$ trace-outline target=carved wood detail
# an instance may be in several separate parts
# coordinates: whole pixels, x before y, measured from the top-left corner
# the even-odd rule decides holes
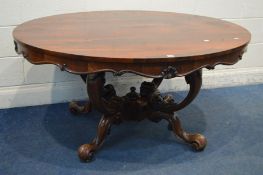
[[[22,54],[27,60],[33,64],[53,64],[58,66],[61,70],[76,74],[90,74],[102,72],[112,72],[116,76],[120,76],[126,73],[132,73],[147,77],[154,78],[158,78],[163,77],[167,79],[172,78],[176,76],[184,76],[190,73],[202,68],[213,69],[216,65],[220,64],[227,65],[232,65],[239,61],[246,49],[247,45],[231,50],[233,51],[226,52],[222,54],[214,54],[202,56],[191,57],[187,59],[182,58],[170,59],[165,58],[165,62],[157,62],[153,61],[143,64],[137,61],[135,62],[125,63],[125,69],[124,68],[124,63],[118,62],[101,62],[85,61],[81,56],[67,55],[63,55],[55,54],[51,52],[47,51],[42,51],[38,49],[31,46],[28,46],[17,41],[15,41],[15,47],[18,54]],[[167,75],[167,71],[172,71]]]
[[[80,159],[85,161],[91,160],[93,155],[101,146],[113,123],[118,124],[126,120],[134,120],[139,121],[145,119],[157,122],[163,119],[168,121],[169,127],[179,138],[192,145],[197,150],[203,150],[206,144],[206,138],[199,134],[190,134],[184,131],[178,118],[174,113],[191,103],[198,93],[202,83],[201,68],[213,69],[217,64],[232,65],[239,61],[244,53],[251,38],[250,33],[244,28],[232,23],[208,17],[185,14],[164,12],[130,11],[102,11],[100,12],[88,12],[57,15],[38,19],[23,23],[14,29],[13,34],[16,52],[23,55],[28,61],[34,64],[53,64],[58,66],[61,70],[80,75],[82,79],[86,83],[90,101],[84,105],[80,105],[76,102],[70,103],[70,111],[76,114],[81,114],[89,112],[93,109],[100,111],[103,115],[98,125],[97,135],[91,143],[82,145],[78,151]],[[153,78],[152,82],[143,82],[139,90],[131,87],[129,93],[122,97],[117,95],[113,85],[109,84],[105,85],[105,72],[111,72],[116,76],[120,76],[126,73],[132,73]],[[157,90],[163,79],[169,79],[183,75],[190,88],[188,95],[180,102],[176,102],[171,95],[164,96]]]
[[[97,137],[89,144],[85,144],[80,147],[78,152],[81,160],[85,161],[89,161],[102,144],[112,124],[119,124],[124,121],[140,121],[146,119],[157,123],[163,119],[167,120],[174,134],[186,142],[192,145],[197,150],[205,149],[206,141],[205,137],[200,134],[187,134],[182,128],[179,119],[174,114],[174,112],[180,110],[186,106],[195,98],[199,91],[202,83],[202,74],[200,69],[186,76],[185,79],[190,87],[189,93],[182,102],[176,103],[171,95],[162,96],[157,88],[162,82],[163,78],[156,78],[151,82],[143,81],[138,93],[135,87],[131,87],[129,92],[124,96],[122,97],[117,96],[113,85],[109,84],[105,85],[105,73],[91,74],[87,75],[87,89],[90,100],[88,104],[92,104],[93,107],[104,114],[98,126],[98,130]],[[83,112],[86,108],[77,105],[77,102],[70,105],[75,107],[73,108],[78,110],[78,112]],[[85,75],[83,75],[84,80]]]

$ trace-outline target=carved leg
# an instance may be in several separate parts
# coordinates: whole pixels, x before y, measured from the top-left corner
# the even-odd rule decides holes
[[[71,103],[70,101],[69,108],[71,113],[76,114],[83,114],[91,112],[92,108],[91,102],[89,101],[85,102],[87,103],[83,105],[79,105],[76,101],[72,101]]]
[[[195,98],[198,94],[200,90],[202,83],[202,70],[198,70],[194,72],[193,72],[190,74],[185,76],[185,80],[188,85],[189,83],[190,89],[185,99],[178,104],[174,104],[173,107],[173,111],[177,111],[184,108],[185,107],[191,103]]]
[[[91,102],[89,101],[88,101],[83,105],[77,104],[79,103],[75,101],[71,101],[73,102],[70,102],[69,107],[70,112],[76,115],[79,114],[83,114],[91,112],[92,108]],[[87,74],[82,74],[80,75],[85,84],[86,84]]]
[[[95,152],[96,151],[101,147],[105,138],[108,133],[112,123],[113,119],[112,117],[107,117],[103,115],[98,125],[97,131],[97,135],[95,139],[89,144],[84,144],[78,148],[78,153],[80,160],[84,161],[88,161],[92,160],[93,156]]]
[[[151,121],[159,122],[162,118],[168,121],[169,125],[168,124],[168,129],[173,131],[176,136],[177,136],[186,142],[192,145],[195,149],[199,151],[204,149],[207,143],[207,142],[204,136],[200,134],[191,134],[184,131],[181,125],[179,118],[176,116],[174,116],[174,112],[179,110],[185,107],[192,102],[197,95],[200,89],[202,82],[202,74],[201,70],[198,70],[190,74],[185,77],[186,82],[190,85],[190,89],[187,96],[186,96],[184,100],[179,103],[175,103],[171,96],[166,96],[161,98],[162,102],[158,102],[157,100],[157,105],[155,105],[154,101],[150,101],[153,107],[157,106],[156,111],[152,113],[153,114],[148,117]],[[160,81],[154,80],[153,83],[158,82],[162,82]],[[154,99],[160,99],[160,97],[158,98],[151,98]],[[158,85],[161,83],[155,83]],[[158,96],[158,93],[155,94]]]
[[[175,115],[166,115],[165,119],[168,121],[171,128],[175,135],[183,140],[188,143],[191,144],[196,151],[202,151],[205,147],[207,143],[207,142],[206,138],[202,135],[198,133],[193,134],[185,132],[182,127],[179,118]]]
[[[102,145],[105,138],[108,133],[109,135],[110,129],[112,124],[118,123],[119,117],[116,113],[111,111],[108,106],[107,101],[109,98],[110,100],[112,96],[116,96],[113,86],[109,85],[104,86],[105,84],[105,72],[95,74],[91,74],[86,77],[87,83],[87,90],[92,107],[104,114],[101,119],[98,125],[96,138],[90,143],[89,144],[85,144],[79,147],[78,152],[79,158],[83,161],[90,161],[92,158],[94,154]]]
[[[202,135],[197,133],[198,134],[191,134],[184,131],[181,125],[181,123],[178,117],[174,115],[172,115],[168,120],[175,135],[182,139],[193,146],[195,150],[200,151],[204,149],[207,143],[207,142],[206,138]],[[200,89],[202,84],[202,73],[201,69],[190,74],[185,77],[186,82],[190,85],[190,89],[188,94],[186,98],[180,103],[178,104],[176,108],[174,108],[174,111],[177,111],[183,108],[192,102],[199,92]]]

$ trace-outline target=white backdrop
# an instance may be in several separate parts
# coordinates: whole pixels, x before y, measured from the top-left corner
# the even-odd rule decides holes
[[[38,66],[32,65],[20,56],[15,53],[12,36],[12,31],[16,25],[31,19],[50,15],[73,12],[83,11],[106,10],[148,10],[167,11],[187,13],[209,16],[227,20],[241,25],[251,31],[252,35],[252,39],[247,52],[239,63],[233,66],[218,66],[215,71],[204,71],[204,88],[240,85],[246,84],[263,83],[263,77],[263,0],[229,0],[227,1],[219,0],[123,0],[27,0],[0,0],[0,108],[5,108],[21,106],[35,105],[62,102],[74,99],[83,99],[87,98],[85,87],[78,76],[62,72],[53,65],[44,65]],[[122,78],[111,78],[110,80],[115,84],[119,86],[118,90],[122,93],[129,87],[125,84],[133,82],[137,85],[141,78],[132,75],[129,80]],[[165,85],[161,86],[161,90],[165,90],[184,89],[185,87],[181,81],[172,80]]]

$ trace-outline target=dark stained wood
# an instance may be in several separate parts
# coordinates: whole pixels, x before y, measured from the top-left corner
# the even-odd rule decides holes
[[[170,128],[174,133],[177,136],[194,147],[195,150],[200,151],[204,149],[207,142],[205,137],[200,134],[189,134],[183,130],[179,118],[173,113],[188,105],[195,98],[199,91],[202,83],[201,70],[192,73],[186,76],[186,81],[190,86],[189,92],[185,99],[178,103],[175,102],[172,97],[168,95],[164,96],[161,95],[157,88],[161,84],[162,78],[155,79],[151,82],[143,82],[141,85],[139,94],[133,86],[131,91],[122,97],[117,96],[114,87],[110,84],[105,85],[105,74],[103,73],[88,75],[87,82],[87,89],[89,96],[90,103],[103,114],[103,115],[98,125],[97,135],[91,143],[81,145],[78,151],[79,156],[82,161],[91,161],[94,154],[102,145],[104,140],[112,125],[121,123],[123,121],[140,121],[146,119],[148,119],[154,122],[158,122],[164,119],[168,121]],[[83,109],[75,104],[74,108]]]
[[[37,64],[57,64],[61,69],[73,73],[80,74],[87,86],[90,101],[82,106],[75,102],[70,104],[70,111],[76,114],[91,112],[91,108],[100,111],[103,115],[98,125],[97,135],[91,143],[80,146],[78,153],[81,160],[86,161],[91,160],[94,154],[102,145],[113,124],[117,124],[127,120],[139,121],[145,119],[158,122],[164,119],[168,121],[168,127],[177,136],[194,147],[198,151],[203,150],[207,143],[206,138],[200,134],[190,134],[183,130],[179,119],[174,113],[190,104],[198,94],[202,83],[202,68],[212,69],[218,64],[224,64],[229,65],[234,64],[241,59],[250,40],[250,33],[245,29],[237,25],[217,19],[193,15],[163,12],[129,11],[105,11],[101,12],[85,12],[52,16],[30,21],[20,25],[14,30],[15,50],[32,63]],[[139,93],[131,86],[131,91],[122,97],[118,97],[112,84],[105,85],[105,75],[107,71],[112,72],[117,76],[130,72],[153,78],[152,82],[142,82]],[[157,89],[163,79],[169,79],[177,76],[185,76],[186,83],[190,86],[188,94],[182,102],[175,102],[171,95],[162,96]]]
[[[73,102],[70,102],[69,106],[70,112],[77,115],[78,114],[83,114],[91,112],[92,108],[92,104],[88,101],[87,103],[83,105],[79,105],[76,101],[71,101]]]
[[[15,28],[13,33],[18,53],[22,53],[29,61],[35,64],[44,64],[48,63],[60,66],[62,70],[66,70],[70,72],[79,74],[88,73],[93,73],[103,71],[110,71],[120,75],[123,72],[132,72],[151,77],[161,77],[161,72],[170,65],[177,69],[178,76],[182,76],[203,67],[213,67],[217,64],[233,64],[237,62],[244,52],[250,39],[250,33],[245,29],[235,24],[217,19],[207,17],[177,13],[161,12],[137,11],[105,11],[101,12],[87,12],[59,15],[42,18],[30,21],[22,24]]]
[[[84,144],[79,147],[78,152],[79,158],[83,161],[91,161],[96,150],[100,148],[103,143],[104,139],[105,139],[110,128],[112,123],[112,118],[110,117],[102,116],[102,117],[98,125],[97,134],[96,138],[89,144]]]

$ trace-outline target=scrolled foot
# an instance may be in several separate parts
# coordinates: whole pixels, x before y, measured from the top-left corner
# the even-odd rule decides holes
[[[192,146],[196,151],[200,151],[204,150],[205,146],[206,148],[207,141],[205,137],[203,135],[199,134],[190,134],[191,139],[189,139],[189,141]]]
[[[97,135],[90,144],[84,144],[79,147],[78,151],[78,155],[81,161],[88,162],[92,160],[94,154],[102,145],[106,137],[106,136],[109,132],[114,116],[105,116],[103,115],[98,125],[97,131]]]
[[[176,136],[180,138],[186,142],[192,145],[193,148],[197,151],[203,151],[206,146],[207,142],[206,138],[202,135],[197,133],[195,134],[188,133],[184,131],[181,125],[179,118],[175,116],[168,116],[170,117],[166,117],[166,118],[168,121],[171,128]]]
[[[70,101],[69,108],[70,112],[76,115],[88,113],[91,111],[91,104],[92,103],[88,102],[87,103],[83,105],[79,105],[77,102],[73,101],[71,103]]]
[[[95,149],[96,151],[96,146],[92,144],[84,144],[80,146],[78,150],[78,155],[81,161],[88,162],[92,160],[94,155]]]

